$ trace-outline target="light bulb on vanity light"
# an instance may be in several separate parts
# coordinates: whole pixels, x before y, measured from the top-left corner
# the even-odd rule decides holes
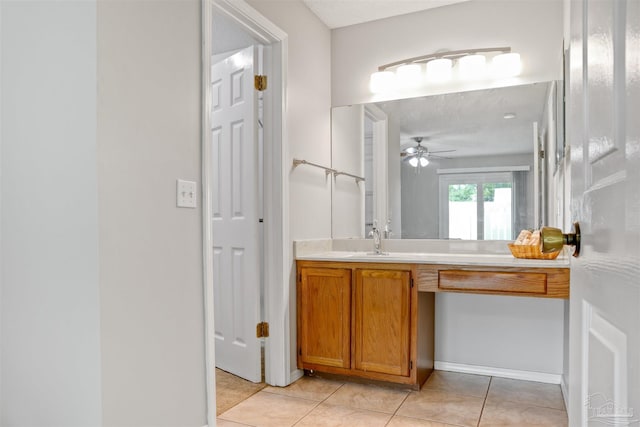
[[[458,71],[461,78],[470,80],[475,79],[480,79],[486,76],[486,56],[479,54],[473,54],[461,57],[458,61],[459,69]]]
[[[512,77],[516,76],[520,74],[522,70],[522,66],[520,56],[518,53],[512,53],[505,53],[497,55],[492,59],[492,71],[495,76],[500,77]]]
[[[394,92],[396,85],[396,75],[391,71],[380,71],[373,73],[370,77],[370,88],[371,92],[376,93],[385,93]]]
[[[438,59],[430,60],[426,65],[426,73],[428,81],[438,82],[442,82],[450,80],[452,76],[452,60],[447,58],[440,58]]]
[[[401,66],[397,68],[396,73],[396,78],[398,86],[402,88],[414,88],[420,85],[423,77],[420,65],[418,64],[407,64]]]

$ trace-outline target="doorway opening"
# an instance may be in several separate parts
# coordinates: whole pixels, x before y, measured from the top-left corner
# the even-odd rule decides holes
[[[263,73],[264,47],[235,23],[224,15],[213,13],[213,45],[211,75],[212,103],[211,107],[212,165],[211,188],[214,279],[215,357],[216,367],[254,383],[262,382],[263,376],[262,349],[264,341],[256,339],[255,328],[263,319],[263,233],[263,173],[262,144],[264,140],[263,93],[254,88],[254,76]]]
[[[202,132],[203,190],[203,256],[206,336],[205,341],[209,424],[213,424],[216,416],[216,369],[218,349],[224,354],[222,342],[232,349],[221,358],[242,360],[237,367],[248,367],[250,381],[262,381],[262,360],[264,360],[264,382],[274,385],[287,385],[290,380],[289,332],[287,313],[289,288],[288,277],[290,255],[287,244],[288,183],[284,165],[287,158],[284,116],[286,53],[287,35],[243,1],[202,0],[203,32],[202,60],[203,96]],[[254,74],[268,75],[267,89],[259,93],[254,90]],[[270,323],[269,338],[256,337],[257,321]],[[239,117],[236,110],[243,110],[256,116]],[[246,351],[251,357],[237,356],[237,351]],[[220,82],[220,75],[226,76],[227,84]],[[245,240],[235,240],[242,233]],[[222,70],[213,70],[222,63]]]

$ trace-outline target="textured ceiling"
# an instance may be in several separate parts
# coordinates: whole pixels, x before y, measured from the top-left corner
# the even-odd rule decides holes
[[[534,84],[457,93],[383,102],[375,104],[389,115],[391,119],[399,124],[402,150],[416,143],[410,138],[418,136],[426,137],[421,143],[431,151],[455,149],[454,153],[443,154],[449,157],[462,157],[515,154],[533,152],[533,122],[541,122],[549,83]],[[516,117],[512,119],[504,119],[505,113],[515,113]]]
[[[419,11],[461,2],[469,0],[303,0],[312,12],[316,15],[330,28],[337,28]]]

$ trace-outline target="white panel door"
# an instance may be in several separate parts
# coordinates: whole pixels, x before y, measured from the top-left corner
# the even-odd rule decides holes
[[[571,268],[569,397],[569,425],[574,426],[640,426],[640,59],[640,2],[636,0],[584,0],[571,2],[571,30],[568,123],[571,163],[571,210],[573,219],[581,223],[583,246],[580,256],[573,260]]]
[[[215,358],[217,367],[253,382],[261,382],[261,344],[256,335],[256,325],[260,320],[261,246],[259,225],[260,213],[258,184],[259,170],[257,128],[256,124],[257,96],[253,86],[255,47],[249,47],[212,66],[212,182],[211,182],[214,285]]]

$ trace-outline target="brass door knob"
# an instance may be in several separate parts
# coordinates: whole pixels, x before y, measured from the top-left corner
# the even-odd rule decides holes
[[[570,233],[563,234],[560,229],[549,227],[542,227],[540,236],[541,246],[541,253],[550,253],[562,250],[563,246],[566,245],[574,246],[575,250],[573,254],[574,257],[578,257],[580,252],[580,241],[581,237],[579,223],[575,222]]]

